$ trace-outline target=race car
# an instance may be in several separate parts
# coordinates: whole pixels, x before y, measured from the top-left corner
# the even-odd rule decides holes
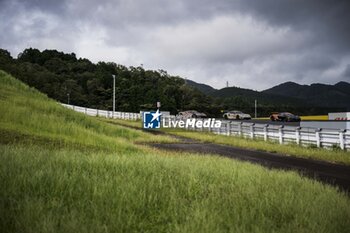
[[[177,117],[181,119],[196,118],[205,118],[208,116],[204,113],[202,113],[195,110],[186,110],[188,111],[183,111],[178,113]]]
[[[251,115],[243,113],[244,112],[233,110],[235,111],[229,111],[223,114],[223,117],[226,119],[245,120],[249,120],[251,119]]]
[[[298,116],[288,112],[282,112],[280,113],[276,112],[272,112],[270,116],[271,121],[278,121],[293,122],[297,122],[301,121],[301,118]]]

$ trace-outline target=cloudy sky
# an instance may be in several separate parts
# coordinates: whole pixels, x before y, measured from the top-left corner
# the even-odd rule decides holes
[[[292,81],[304,84],[319,82],[333,84],[340,81],[350,81],[350,1],[346,0],[189,0],[39,0],[0,0],[0,47],[9,50],[14,57],[24,49],[30,47],[41,49],[55,49],[66,52],[74,52],[79,57],[86,57],[94,62],[103,61],[111,61],[128,66],[138,66],[142,63],[145,69],[164,69],[169,73],[221,88],[225,86],[228,80],[230,85],[258,90],[262,90],[286,81]]]

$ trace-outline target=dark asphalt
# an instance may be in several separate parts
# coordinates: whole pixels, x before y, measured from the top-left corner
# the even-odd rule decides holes
[[[166,144],[152,144],[152,146],[161,149],[195,153],[206,154],[215,154],[235,159],[252,162],[270,168],[288,170],[295,170],[302,174],[326,183],[337,186],[343,191],[350,192],[350,166],[329,163],[327,162],[308,159],[292,157],[272,153],[249,150],[231,147],[231,146],[203,143],[193,143],[184,142],[186,143]]]

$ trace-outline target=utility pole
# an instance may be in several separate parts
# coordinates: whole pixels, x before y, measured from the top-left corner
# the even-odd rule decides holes
[[[230,87],[229,86],[229,82],[227,80],[226,82],[226,88]]]
[[[113,113],[112,117],[114,120],[115,110],[115,75],[112,75],[113,79]]]
[[[255,100],[255,118],[257,118],[257,100]]]

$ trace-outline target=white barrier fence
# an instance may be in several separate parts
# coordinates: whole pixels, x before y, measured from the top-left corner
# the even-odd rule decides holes
[[[186,129],[200,131],[207,131],[222,135],[231,136],[240,136],[253,139],[261,139],[266,141],[270,140],[279,142],[281,144],[290,144],[294,143],[299,145],[308,146],[323,147],[328,148],[337,147],[343,150],[350,150],[350,133],[345,130],[324,129],[299,127],[293,126],[272,125],[266,124],[260,124],[245,122],[221,120],[222,123],[220,128],[198,128],[190,126]],[[163,120],[173,120],[176,118],[163,118]]]
[[[109,118],[119,119],[134,120],[141,119],[141,117],[140,113],[122,112],[115,111],[117,112],[115,112],[106,110],[102,110],[90,108],[83,107],[77,106],[72,105],[62,104],[63,106],[78,112],[84,113],[84,114],[92,116],[97,116]]]
[[[239,136],[247,138],[277,141],[281,144],[289,144],[294,143],[300,145],[313,145],[317,147],[323,147],[327,148],[338,147],[343,150],[350,150],[350,132],[345,130],[310,128],[291,126],[287,126],[263,124],[258,124],[245,122],[221,120],[222,123],[220,128],[200,128],[189,126],[187,129],[191,130],[212,132],[216,134],[230,136]],[[141,113],[121,112],[116,112],[82,107],[73,105],[61,104],[64,106],[75,111],[83,113],[87,115],[130,120],[136,120],[141,119]],[[176,120],[174,116],[162,117],[163,121]],[[196,119],[200,121],[205,119]]]

